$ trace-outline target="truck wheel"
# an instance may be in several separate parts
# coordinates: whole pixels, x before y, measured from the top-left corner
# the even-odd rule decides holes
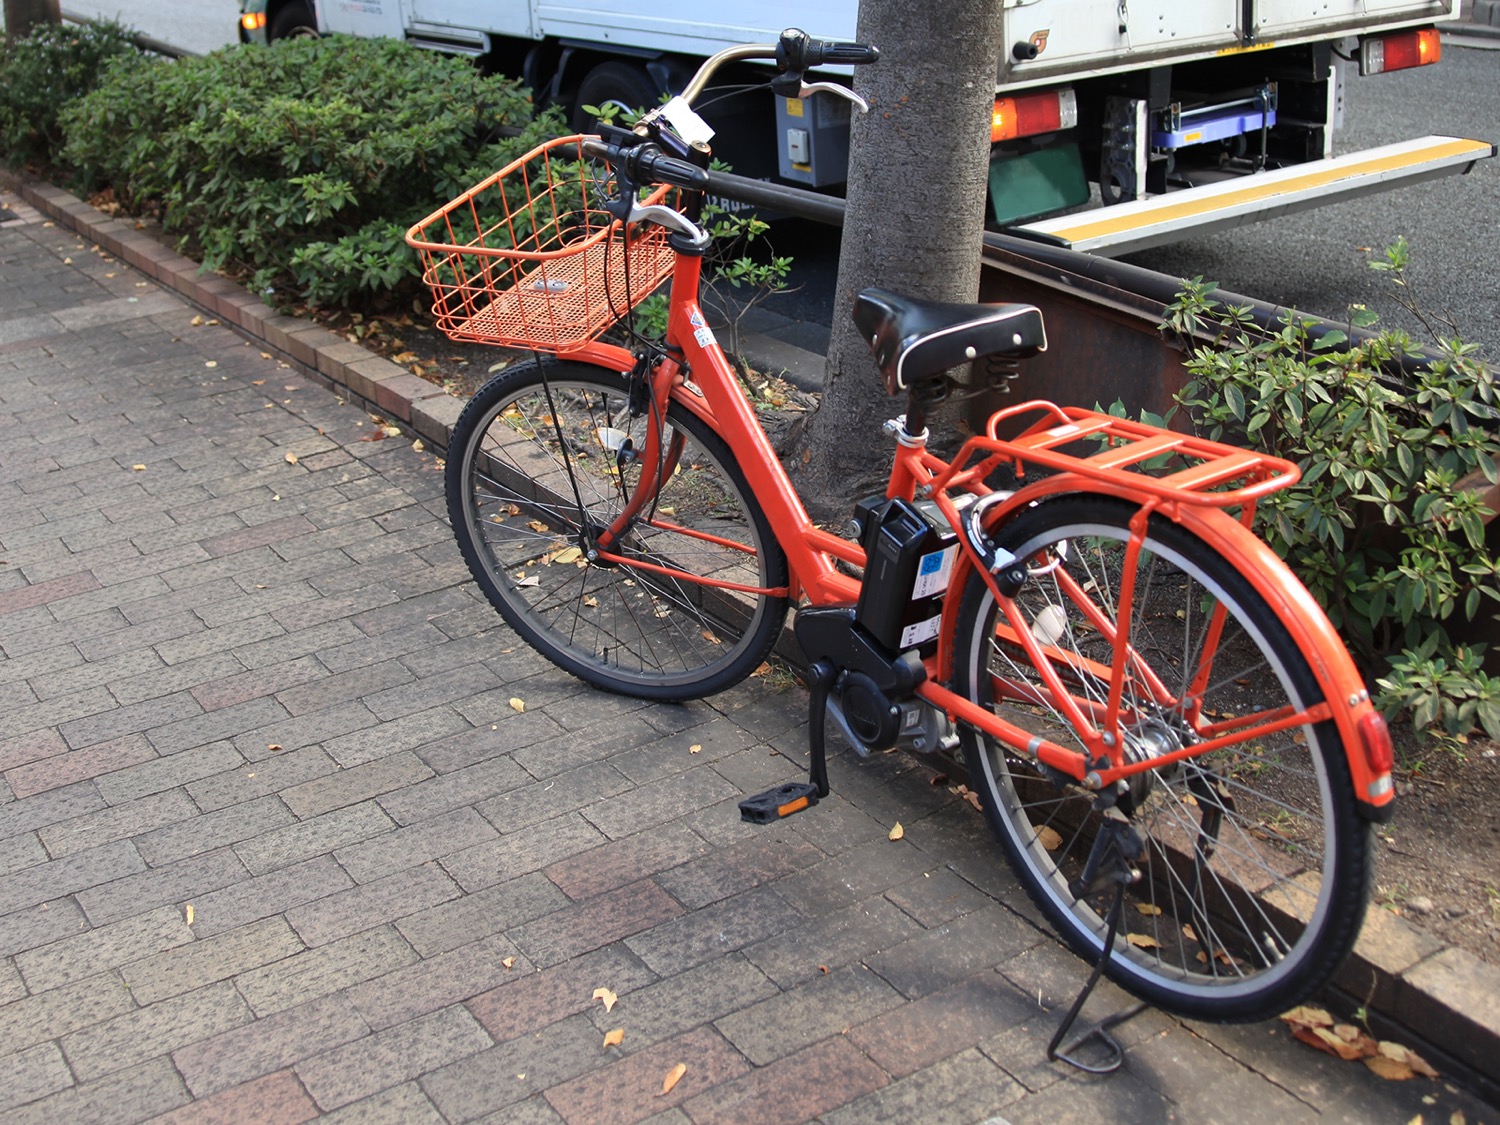
[[[318,38],[317,22],[311,7],[307,4],[298,2],[283,6],[271,21],[268,33],[268,42],[282,39],[303,37]]]
[[[609,61],[596,66],[586,75],[574,99],[571,119],[573,130],[582,133],[593,132],[596,118],[584,110],[584,106],[604,107],[613,104],[623,112],[635,112],[657,106],[662,90],[640,66],[619,61]]]

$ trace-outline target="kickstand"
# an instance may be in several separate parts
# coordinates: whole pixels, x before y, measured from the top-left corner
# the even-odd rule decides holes
[[[1108,1017],[1069,1043],[1065,1050],[1058,1049],[1102,975],[1113,950],[1123,911],[1125,887],[1140,876],[1130,868],[1130,862],[1139,855],[1139,845],[1123,819],[1108,809],[1104,827],[1096,841],[1083,877],[1073,888],[1076,897],[1101,888],[1100,883],[1114,883],[1114,894],[1107,916],[1106,932],[1101,954],[1084,986],[1048,1045],[1047,1058],[1049,1062],[1059,1060],[1090,1074],[1113,1074],[1124,1062],[1123,1049],[1108,1031],[1138,1015],[1149,1006],[1143,1002]],[[1087,1063],[1077,1055],[1078,1049],[1093,1040],[1105,1048],[1104,1062]]]

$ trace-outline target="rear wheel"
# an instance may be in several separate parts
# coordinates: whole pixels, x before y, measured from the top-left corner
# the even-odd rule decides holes
[[[484,385],[455,424],[446,471],[448,509],[457,540],[479,586],[513,628],[557,665],[601,688],[650,699],[677,700],[712,694],[742,679],[763,660],[779,634],[788,603],[785,596],[702,585],[679,575],[705,576],[759,591],[786,587],[787,563],[765,517],[723,441],[699,418],[673,404],[666,413],[664,465],[644,465],[649,411],[632,416],[627,376],[581,363],[544,360],[515,366]],[[643,477],[665,477],[656,498],[608,550],[626,562],[588,561],[588,553],[640,486]]]
[[[318,38],[317,22],[311,7],[304,3],[296,2],[282,6],[272,19],[268,31],[268,40],[273,41],[290,38]]]
[[[1017,630],[1027,628],[1050,657],[1065,695],[1102,725],[1116,661],[1109,635],[1119,629],[1129,640],[1118,712],[1126,760],[1144,761],[1239,731],[1244,735],[1229,745],[1136,775],[1118,803],[1144,840],[1143,879],[1129,889],[1108,972],[1119,983],[1165,1010],[1219,1020],[1254,1020],[1285,1010],[1325,984],[1354,945],[1364,913],[1370,869],[1368,826],[1357,817],[1343,744],[1332,721],[1308,722],[1269,732],[1277,717],[1293,717],[1323,700],[1307,661],[1264,599],[1207,543],[1161,517],[1152,517],[1131,577],[1125,571],[1133,505],[1100,497],[1064,497],[1028,508],[995,534],[995,542],[1025,561],[1030,575],[1014,600],[1021,623],[1003,613],[983,579],[973,575],[963,595],[956,644],[959,691],[1017,726],[1070,748],[1083,749],[1059,699],[1022,652]],[[972,729],[964,731],[964,757],[990,823],[1027,891],[1078,953],[1095,962],[1101,955],[1113,888],[1076,898],[1068,885],[1082,873],[1102,821],[1092,792]]]
[[[615,124],[622,124],[625,115],[641,112],[658,105],[662,90],[642,67],[621,61],[607,61],[593,68],[585,77],[574,100],[572,124],[575,133],[593,133],[596,128],[597,116],[584,110],[585,105],[601,109],[608,107],[616,110]]]

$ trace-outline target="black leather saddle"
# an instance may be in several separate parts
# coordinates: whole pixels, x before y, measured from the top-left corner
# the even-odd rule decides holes
[[[871,347],[890,395],[937,377],[949,369],[987,356],[1028,357],[1048,347],[1041,313],[1036,307],[1024,304],[968,304],[937,302],[904,296],[878,288],[868,288],[857,296],[852,318]]]

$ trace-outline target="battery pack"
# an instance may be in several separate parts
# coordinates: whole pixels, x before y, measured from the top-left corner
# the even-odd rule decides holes
[[[855,516],[861,520],[866,561],[864,579],[856,611],[856,623],[893,653],[928,646],[936,641],[941,623],[942,604],[958,552],[956,535],[933,502],[893,499],[874,509],[866,509]]]

